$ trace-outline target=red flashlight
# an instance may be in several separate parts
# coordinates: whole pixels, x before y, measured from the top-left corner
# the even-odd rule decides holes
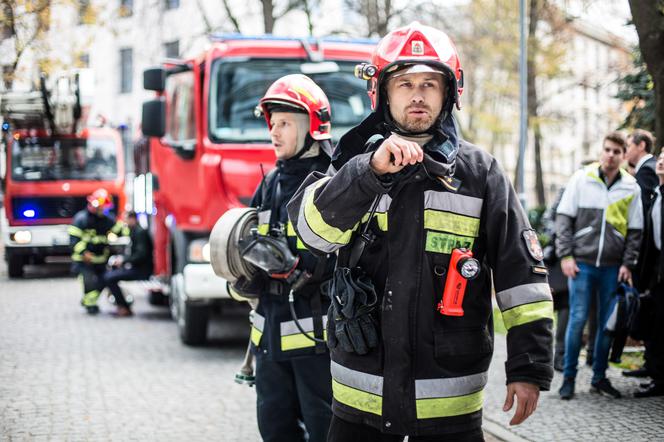
[[[441,314],[451,316],[463,316],[464,312],[462,306],[468,279],[469,281],[477,277],[480,271],[479,261],[472,257],[472,253],[469,249],[459,248],[452,251],[450,263],[442,299],[438,304],[437,309]]]

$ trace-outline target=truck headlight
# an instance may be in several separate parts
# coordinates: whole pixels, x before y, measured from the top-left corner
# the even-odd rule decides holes
[[[10,239],[15,242],[19,244],[27,244],[31,242],[31,232],[26,230],[20,230],[10,234]]]
[[[198,263],[206,262],[210,262],[210,247],[208,239],[198,239],[193,241],[189,244],[188,253],[188,261]]]

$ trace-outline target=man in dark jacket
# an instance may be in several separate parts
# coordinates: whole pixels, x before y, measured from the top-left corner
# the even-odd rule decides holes
[[[87,197],[87,208],[76,213],[68,230],[72,252],[71,258],[73,262],[72,271],[77,274],[82,281],[84,294],[81,303],[89,314],[97,314],[99,310],[97,302],[104,285],[103,276],[110,253],[109,242],[109,234],[119,235],[124,233],[121,222],[116,223],[106,212],[113,206],[111,197],[106,189],[98,189]]]
[[[634,174],[641,191],[644,220],[647,218],[654,194],[654,189],[658,186],[659,180],[655,172],[656,160],[653,155],[654,141],[653,135],[648,131],[641,129],[635,129],[628,138],[627,145],[626,158],[630,166],[634,167]],[[650,344],[647,340],[645,343],[645,362],[643,367],[632,370],[627,370],[623,371],[623,376],[644,377],[648,375],[648,368],[651,355]],[[643,267],[648,262],[644,260],[644,254],[640,253],[638,266]],[[638,277],[635,283],[639,284]]]
[[[321,442],[325,440],[331,417],[331,399],[330,358],[324,339],[325,315],[329,302],[321,296],[321,283],[329,278],[334,266],[334,256],[318,257],[309,252],[297,236],[288,218],[286,204],[310,172],[327,170],[329,162],[331,130],[329,102],[322,90],[308,77],[299,74],[284,76],[272,84],[260,102],[259,107],[266,119],[277,160],[276,168],[267,175],[256,191],[250,205],[258,209],[258,229],[256,242],[267,241],[287,247],[291,255],[298,258],[293,261],[296,268],[284,268],[271,275],[260,273],[248,284],[235,282],[231,289],[240,293],[249,286],[260,299],[254,315],[251,335],[252,349],[256,357],[255,381],[257,397],[257,419],[262,440],[266,442],[295,442],[300,441]],[[301,288],[293,289],[294,284],[307,273],[312,276]],[[292,280],[288,275],[298,275]]]
[[[116,315],[122,317],[132,315],[131,309],[118,284],[120,281],[141,280],[148,279],[153,271],[153,244],[149,233],[138,224],[137,216],[135,212],[131,211],[125,215],[125,219],[129,232],[130,242],[125,255],[118,256],[113,263],[112,269],[105,272],[103,279],[104,283],[109,289],[111,293],[114,297],[118,308]]]
[[[355,72],[368,81],[374,112],[340,139],[329,174],[312,173],[287,206],[297,233],[309,249],[324,253],[340,252],[330,293],[334,305],[328,318],[328,343],[331,347],[333,388],[333,416],[328,441],[398,441],[408,435],[410,441],[439,440],[483,441],[481,426],[483,395],[493,348],[491,270],[501,313],[508,330],[507,393],[504,410],[511,409],[516,395],[517,409],[511,424],[521,424],[536,408],[540,390],[548,390],[552,376],[552,300],[542,259],[542,250],[511,185],[495,159],[479,148],[460,140],[452,113],[462,91],[462,73],[455,47],[445,33],[415,22],[390,33],[378,43],[370,65],[359,65]],[[351,247],[348,269],[341,261]],[[450,259],[466,256],[454,266]],[[471,252],[477,261],[468,260]]]
[[[656,160],[652,153],[654,146],[654,140],[651,133],[642,129],[635,129],[629,136],[627,140],[627,148],[625,158],[630,166],[634,168],[634,174],[641,191],[641,197],[644,217],[649,211],[654,190],[657,187],[659,180],[655,172],[655,168]]]
[[[656,163],[656,172],[658,176],[659,185],[655,187],[653,203],[646,219],[646,227],[644,232],[643,253],[644,258],[640,268],[638,289],[642,292],[649,291],[654,299],[655,312],[650,335],[649,348],[648,373],[652,378],[652,382],[645,390],[635,393],[635,397],[641,398],[664,395],[664,248],[662,247],[664,206],[662,199],[664,192],[664,153],[660,153]]]

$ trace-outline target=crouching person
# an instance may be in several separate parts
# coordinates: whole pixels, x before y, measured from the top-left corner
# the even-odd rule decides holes
[[[129,211],[125,216],[125,221],[129,231],[130,243],[125,254],[116,257],[112,263],[112,268],[104,273],[103,279],[104,283],[115,298],[117,309],[116,315],[122,317],[133,315],[130,307],[122,291],[118,285],[119,281],[144,280],[149,278],[153,271],[153,245],[152,240],[148,232],[139,225],[135,211]]]

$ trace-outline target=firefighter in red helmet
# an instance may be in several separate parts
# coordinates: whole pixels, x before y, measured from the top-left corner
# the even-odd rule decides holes
[[[275,169],[268,173],[256,191],[250,205],[258,210],[258,227],[254,244],[264,242],[272,247],[282,247],[283,254],[294,258],[286,260],[289,268],[258,273],[250,282],[242,279],[232,285],[231,290],[260,299],[254,312],[251,339],[256,362],[255,379],[257,398],[257,418],[262,440],[269,442],[284,442],[299,441],[322,442],[326,439],[331,417],[331,384],[329,355],[324,338],[324,328],[329,302],[321,296],[321,283],[330,278],[334,265],[334,258],[326,255],[317,257],[308,251],[297,237],[287,216],[286,204],[307,176],[313,171],[324,172],[329,167],[331,147],[330,103],[324,93],[308,76],[297,74],[282,77],[273,83],[260,101],[257,109],[265,118],[277,160]]]
[[[309,175],[287,207],[298,236],[309,249],[320,253],[337,253],[337,264],[330,285],[331,308],[328,313],[327,337],[332,359],[333,415],[328,441],[399,441],[408,435],[410,441],[483,441],[481,426],[483,396],[493,349],[492,280],[507,333],[508,354],[506,411],[517,404],[511,424],[521,424],[535,409],[540,390],[549,390],[552,374],[552,300],[538,241],[507,177],[490,154],[461,139],[453,112],[463,92],[463,72],[454,44],[444,32],[415,22],[389,33],[378,43],[370,63],[357,66],[356,74],[367,81],[374,112],[343,136],[336,147],[329,172]]]
[[[97,303],[99,296],[104,287],[103,276],[110,253],[109,240],[109,234],[119,235],[126,233],[122,223],[116,223],[107,212],[113,207],[112,197],[106,189],[99,188],[87,197],[87,208],[76,213],[71,224],[68,229],[72,251],[73,271],[78,274],[83,286],[83,296],[81,303],[89,314],[97,314],[99,310]]]

